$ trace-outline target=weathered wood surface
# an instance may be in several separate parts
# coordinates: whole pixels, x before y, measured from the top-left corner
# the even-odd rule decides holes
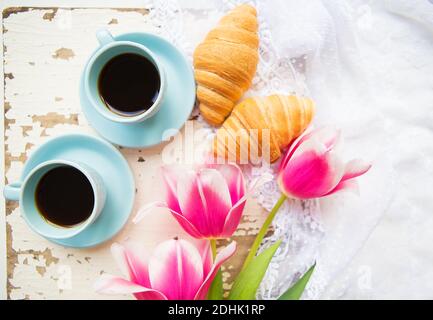
[[[88,124],[80,109],[78,90],[79,76],[87,58],[97,45],[94,32],[103,25],[115,34],[133,31],[159,32],[158,27],[148,22],[149,9],[104,9],[10,8],[3,12],[4,79],[5,168],[6,184],[19,178],[24,163],[31,152],[51,137],[68,132],[84,132],[96,134]],[[15,202],[6,202],[7,252],[7,291],[9,299],[74,299],[131,298],[122,296],[102,296],[93,292],[92,285],[96,277],[103,272],[119,273],[109,251],[111,241],[95,248],[80,250],[66,248],[53,244],[33,233],[20,216],[20,210]],[[133,215],[141,205],[160,198],[162,189],[158,173],[163,145],[146,150],[121,149],[135,174],[137,194]],[[145,222],[134,226],[131,221],[112,241],[121,241],[128,238],[140,241],[149,251],[160,241],[179,235],[186,237],[178,226],[165,210],[158,209]],[[228,283],[238,268],[244,254],[263,217],[263,213],[256,203],[248,201],[244,218],[235,237],[239,245],[238,254],[224,267],[224,277]],[[217,19],[208,11],[199,12],[185,11],[183,15],[187,39],[192,48]]]

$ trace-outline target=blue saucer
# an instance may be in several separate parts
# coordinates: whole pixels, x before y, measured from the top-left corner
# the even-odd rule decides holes
[[[104,140],[87,135],[79,134],[69,134],[51,139],[36,150],[26,162],[22,174],[23,179],[36,166],[45,161],[55,159],[79,161],[84,163],[91,167],[98,172],[105,184],[107,195],[105,204],[103,210],[97,220],[85,230],[79,234],[69,239],[47,239],[53,242],[66,246],[80,248],[95,246],[103,242],[108,240],[118,233],[127,221],[132,210],[135,193],[135,189],[134,178],[127,162],[119,151],[113,146]]]
[[[135,148],[144,148],[154,146],[169,138],[173,133],[172,129],[179,130],[187,120],[194,106],[195,100],[195,83],[193,71],[191,65],[177,48],[167,41],[155,35],[144,33],[128,33],[114,37],[117,40],[132,41],[142,44],[152,51],[159,59],[166,73],[167,89],[160,109],[156,115],[140,123],[132,124],[122,124],[110,121],[99,114],[91,105],[84,93],[83,78],[80,82],[80,100],[83,111],[87,119],[91,125],[102,137],[115,144],[126,147]]]

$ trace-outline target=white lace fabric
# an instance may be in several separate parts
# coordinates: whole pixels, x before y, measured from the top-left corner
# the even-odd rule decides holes
[[[274,233],[263,241],[261,250],[278,240],[282,242],[271,263],[257,294],[258,299],[276,299],[286,290],[316,261],[316,269],[303,295],[304,299],[319,299],[327,286],[350,261],[362,245],[385,211],[392,196],[392,171],[386,157],[376,159],[381,150],[369,147],[373,137],[365,133],[365,121],[380,117],[373,111],[365,111],[355,120],[352,113],[359,114],[359,104],[348,105],[343,98],[357,88],[359,82],[348,88],[347,75],[353,76],[352,72],[345,72],[349,60],[357,59],[356,39],[351,33],[350,10],[344,1],[328,1],[316,0],[301,3],[293,0],[256,1],[228,0],[213,0],[220,15],[240,3],[253,3],[258,10],[260,43],[258,68],[252,87],[244,96],[293,93],[303,96],[312,96],[316,101],[317,108],[316,123],[334,124],[341,127],[348,134],[350,142],[348,152],[363,150],[362,154],[348,154],[352,157],[365,156],[376,160],[375,167],[361,183],[361,194],[358,198],[343,194],[324,200],[313,200],[307,201],[287,200],[277,214],[273,223]],[[161,27],[161,34],[181,48],[191,59],[193,48],[188,44],[188,30],[183,30],[181,9],[176,0],[164,1],[146,1],[154,9],[150,12]],[[259,189],[253,197],[269,212],[281,195],[275,179]],[[248,175],[249,180],[267,173],[276,174],[277,165],[254,167]],[[210,127],[199,116],[199,120],[211,133],[215,130]],[[383,134],[373,138],[381,139],[387,135]],[[378,199],[378,190],[383,190]]]

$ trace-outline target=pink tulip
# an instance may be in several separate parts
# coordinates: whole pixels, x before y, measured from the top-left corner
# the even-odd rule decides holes
[[[231,237],[239,224],[246,201],[246,189],[243,175],[239,167],[233,164],[225,164],[221,165],[214,164],[191,169],[181,168],[173,166],[163,166],[162,171],[166,189],[166,203],[156,202],[142,209],[135,218],[133,222],[137,222],[144,217],[152,206],[167,207],[185,231],[193,237],[210,239],[225,238]]]
[[[305,199],[321,197],[329,195],[341,190],[348,189],[357,189],[357,183],[352,179],[365,173],[371,168],[371,164],[366,164],[358,159],[352,160],[345,164],[342,160],[341,156],[336,148],[340,137],[340,132],[326,126],[325,128],[317,129],[301,137],[293,143],[281,163],[278,179],[278,182],[282,191],[286,196],[294,198]]]
[[[211,284],[220,266],[233,255],[236,249],[236,242],[232,243],[220,251],[213,262],[209,241],[203,241],[198,249],[188,241],[173,239],[160,244],[149,258],[142,252],[138,252],[115,243],[111,248],[112,253],[119,267],[124,274],[126,278],[105,274],[98,279],[94,286],[97,292],[109,294],[133,294],[137,300],[200,300],[205,299]]]

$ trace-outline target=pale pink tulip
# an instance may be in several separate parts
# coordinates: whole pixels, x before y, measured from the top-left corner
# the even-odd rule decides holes
[[[97,292],[109,294],[133,294],[137,300],[202,300],[206,298],[207,293],[214,278],[221,265],[235,253],[236,243],[232,243],[220,251],[213,262],[209,241],[203,241],[197,248],[188,241],[173,239],[164,242],[157,246],[152,256],[147,257],[144,252],[137,252],[131,249],[115,243],[111,246],[112,253],[119,267],[126,278],[105,274],[98,279],[94,286]]]
[[[189,168],[172,166],[163,166],[162,171],[166,189],[166,202],[155,202],[144,208],[135,217],[134,222],[141,220],[147,213],[151,207],[167,207],[185,231],[193,237],[210,239],[225,238],[231,237],[239,224],[246,201],[246,189],[243,174],[239,167],[233,164],[220,165],[214,164],[198,167],[193,169]]]
[[[317,129],[301,137],[293,143],[281,163],[279,171],[278,180],[279,185],[283,193],[289,197],[301,199],[317,198],[329,195],[341,190],[348,189],[357,189],[357,183],[353,178],[357,177],[367,172],[372,167],[358,159],[352,160],[347,163],[343,162],[337,148],[337,146],[340,136],[340,132],[326,126],[325,128]]]

